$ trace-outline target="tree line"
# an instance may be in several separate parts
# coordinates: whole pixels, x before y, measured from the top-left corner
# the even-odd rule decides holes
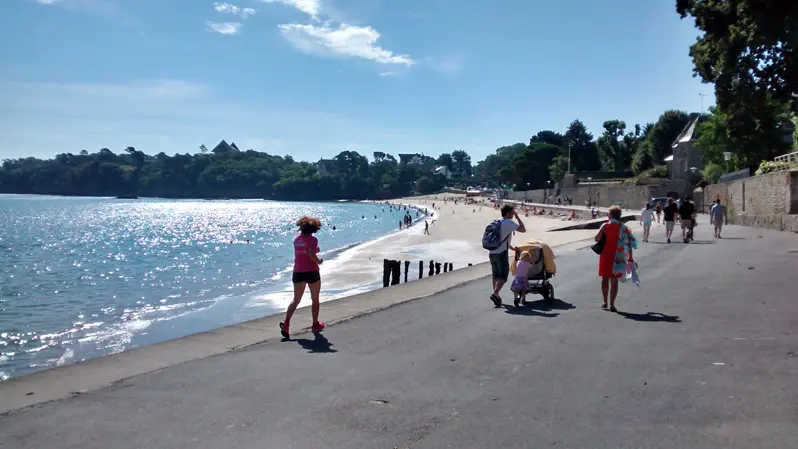
[[[324,164],[296,161],[290,156],[280,156],[252,150],[208,152],[203,148],[201,153],[167,155],[163,152],[150,156],[132,146],[117,154],[106,147],[92,154],[84,150],[77,154],[63,153],[47,160],[30,157],[4,160],[0,169],[0,193],[94,196],[140,196],[174,198],[257,198],[289,200],[381,199],[436,192],[451,182],[463,184],[470,180],[472,167],[470,155],[461,150],[442,154],[436,159],[418,154],[411,163],[401,163],[392,155],[374,151],[372,162],[356,151],[343,151]],[[451,180],[434,170],[443,165],[450,171]]]

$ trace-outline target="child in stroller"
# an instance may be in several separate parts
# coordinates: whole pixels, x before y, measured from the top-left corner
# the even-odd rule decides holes
[[[554,300],[554,286],[548,281],[556,274],[556,266],[554,262],[554,255],[550,247],[543,241],[531,240],[527,242],[512,248],[515,252],[515,263],[510,267],[515,277],[510,287],[514,294],[514,304],[517,308],[522,304],[526,305],[526,296],[529,292],[540,294],[547,300]]]

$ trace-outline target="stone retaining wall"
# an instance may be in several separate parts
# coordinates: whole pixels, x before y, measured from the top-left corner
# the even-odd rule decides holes
[[[728,207],[729,222],[742,225],[789,231],[798,232],[798,170],[791,170],[732,181],[727,183],[709,185],[704,188],[704,204],[708,207],[711,202],[718,198]]]

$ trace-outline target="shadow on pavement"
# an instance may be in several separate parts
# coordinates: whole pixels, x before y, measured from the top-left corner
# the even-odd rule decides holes
[[[541,311],[562,310],[568,310],[576,308],[576,306],[560,299],[555,299],[548,301],[544,299],[540,299],[535,301],[527,301],[526,307]]]
[[[542,311],[536,310],[531,307],[527,306],[514,307],[509,305],[504,305],[505,313],[513,315],[534,316],[538,316],[542,317],[551,318],[557,317],[561,314],[557,313],[547,313]]]
[[[619,311],[618,310],[617,314],[629,319],[636,321],[645,322],[659,322],[680,323],[681,319],[677,316],[672,316],[661,313],[655,312],[649,312],[645,314],[638,314]]]
[[[333,344],[328,341],[321,333],[314,333],[314,339],[312,340],[304,338],[295,340],[297,343],[310,353],[334,353],[338,351],[332,348]]]

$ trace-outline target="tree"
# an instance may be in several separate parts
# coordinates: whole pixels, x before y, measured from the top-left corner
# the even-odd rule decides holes
[[[571,159],[572,171],[597,171],[601,169],[601,163],[599,159],[598,150],[593,140],[593,135],[587,131],[586,126],[579,120],[575,120],[569,125],[564,137],[564,145],[571,145]]]
[[[604,132],[598,141],[599,154],[601,159],[602,170],[611,172],[628,170],[631,163],[631,156],[622,139],[625,133],[626,125],[624,121],[615,119],[603,122]]]
[[[448,168],[449,170],[453,170],[454,168],[454,164],[452,156],[450,153],[443,153],[437,158],[436,163],[439,166],[444,166]]]
[[[550,177],[553,182],[560,182],[564,177],[567,172],[568,164],[568,158],[565,156],[556,156],[549,167]]]
[[[472,172],[471,159],[470,155],[462,150],[455,150],[451,155],[453,166],[454,172],[461,176],[470,176]]]
[[[655,164],[661,164],[665,158],[672,153],[672,146],[674,142],[690,121],[690,118],[686,112],[675,110],[668,110],[661,115],[649,133],[648,139],[651,143],[651,158]]]
[[[754,166],[762,159],[768,159],[786,149],[778,129],[788,110],[798,111],[798,97],[793,96],[798,90],[798,41],[795,37],[798,26],[798,2],[791,0],[741,0],[729,1],[707,0],[677,0],[676,9],[682,18],[692,16],[701,34],[689,50],[694,63],[694,74],[706,82],[714,84],[717,107],[725,115],[728,136],[744,164]]]
[[[564,148],[568,145],[566,145],[565,137],[561,134],[557,132],[549,130],[545,130],[539,132],[534,136],[530,140],[530,144],[537,143],[545,143]]]
[[[384,152],[376,151],[374,152],[373,153],[373,157],[375,162],[380,162],[385,159],[386,154]]]

